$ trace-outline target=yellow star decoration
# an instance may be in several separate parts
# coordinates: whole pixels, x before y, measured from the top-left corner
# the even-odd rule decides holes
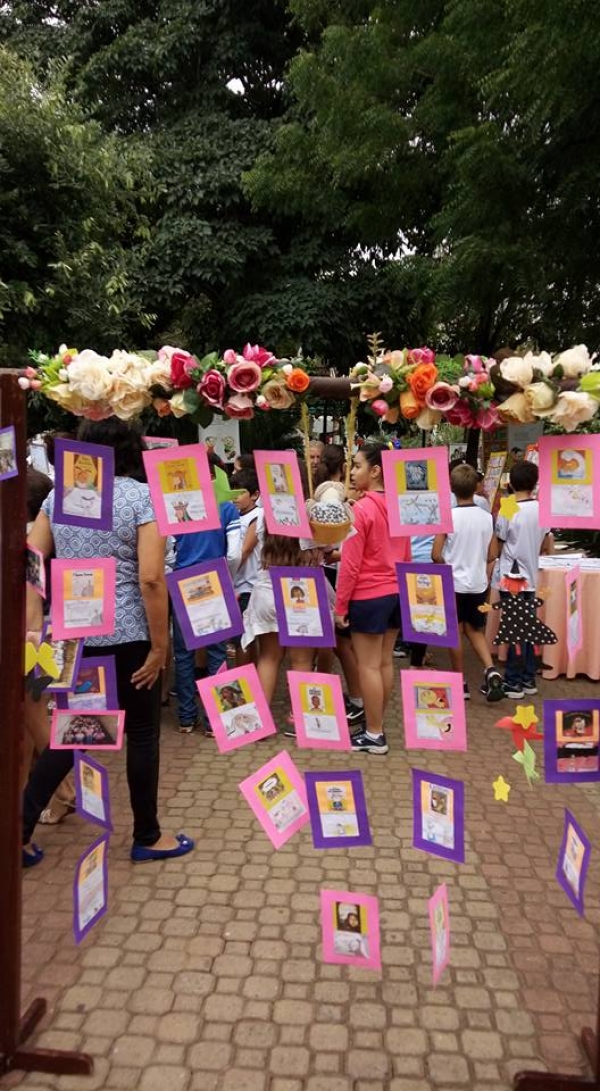
[[[512,718],[514,724],[522,727],[526,731],[533,725],[538,723],[539,721],[533,705],[525,706],[517,705],[516,712]]]
[[[511,788],[510,784],[506,782],[503,776],[499,775],[497,779],[493,783],[494,797],[496,801],[508,802],[508,798]]]
[[[499,509],[499,515],[504,517],[510,521],[519,511],[519,506],[513,494],[511,494],[501,499]]]

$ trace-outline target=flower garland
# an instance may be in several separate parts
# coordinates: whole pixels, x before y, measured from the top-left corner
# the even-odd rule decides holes
[[[490,432],[502,422],[526,423],[545,418],[570,433],[600,410],[600,367],[582,344],[551,357],[547,352],[510,356],[500,361],[478,355],[438,356],[429,347],[384,351],[374,335],[367,361],[356,364],[349,376],[350,391],[375,416],[395,425],[401,418],[428,430],[444,420],[462,427],[478,427]],[[31,353],[33,364],[18,378],[22,388],[38,390],[73,414],[97,420],[113,415],[128,421],[152,405],[159,415],[190,416],[198,425],[207,426],[215,413],[236,419],[251,419],[256,411],[289,409],[308,391],[311,381],[304,358],[278,359],[265,348],[247,343],[240,355],[232,349],[200,358],[174,346],[164,346],[156,353],[131,353],[116,349],[109,358],[89,349],[80,352],[62,345],[55,356]],[[348,379],[342,385],[348,396]]]

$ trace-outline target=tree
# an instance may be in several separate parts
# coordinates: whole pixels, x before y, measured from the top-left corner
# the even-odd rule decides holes
[[[143,235],[147,227],[141,210],[144,182],[151,184],[146,165],[115,137],[106,136],[98,125],[84,120],[79,109],[66,101],[59,81],[55,79],[42,86],[30,65],[4,48],[0,52],[0,327],[3,342],[0,361],[14,365],[26,362],[27,348],[56,348],[57,338],[82,347],[92,342],[98,350],[115,346],[126,329],[144,330],[151,320],[134,289],[130,253],[132,240]]]

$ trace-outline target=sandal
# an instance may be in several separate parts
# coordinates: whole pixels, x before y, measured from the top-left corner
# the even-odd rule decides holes
[[[50,807],[45,808],[41,813],[38,820],[41,824],[50,825],[55,825],[61,823],[67,816],[69,814],[75,812],[75,805],[66,803],[60,805],[65,808],[64,813],[59,814]]]

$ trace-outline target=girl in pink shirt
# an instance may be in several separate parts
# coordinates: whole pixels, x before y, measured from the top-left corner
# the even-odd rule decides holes
[[[354,532],[343,544],[336,594],[336,623],[341,629],[349,628],[358,666],[361,692],[364,701],[366,728],[352,737],[352,750],[374,754],[387,754],[388,747],[383,728],[383,717],[393,689],[393,649],[400,626],[400,618],[396,562],[411,561],[409,538],[391,539],[383,485],[382,454],[387,448],[385,444],[370,441],[354,456],[351,476],[353,487],[365,495],[355,505]]]

